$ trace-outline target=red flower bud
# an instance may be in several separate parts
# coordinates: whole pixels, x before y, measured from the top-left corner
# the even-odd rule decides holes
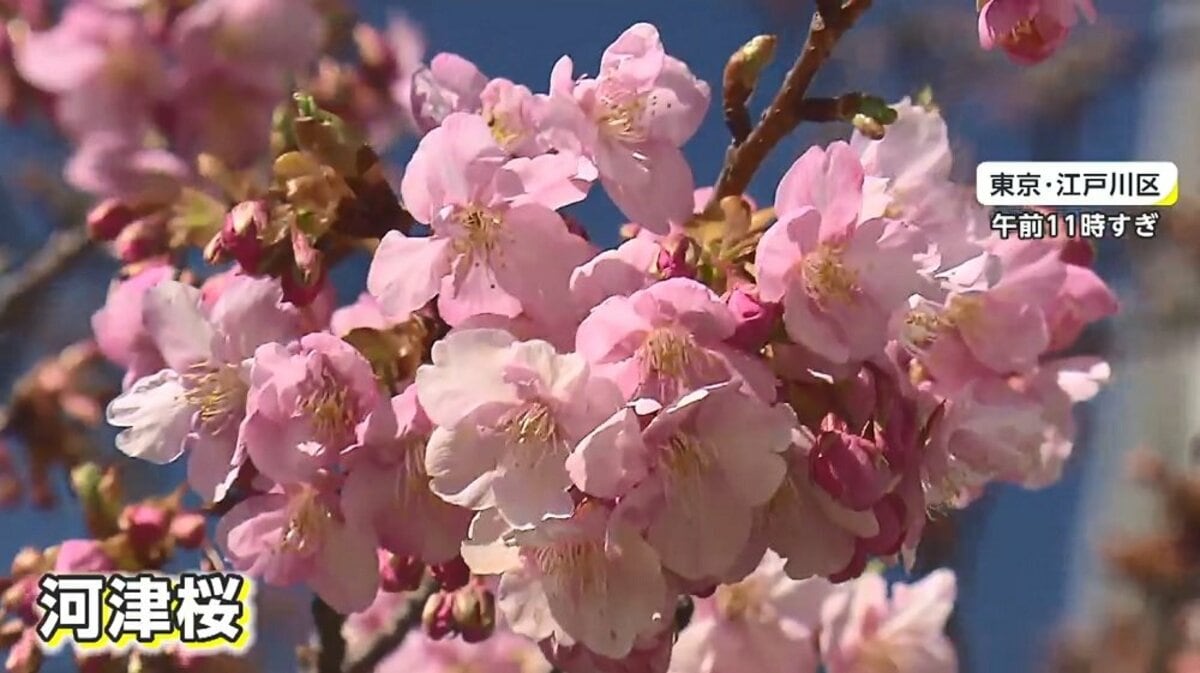
[[[89,235],[92,239],[100,241],[110,241],[114,239],[129,225],[137,219],[134,211],[120,200],[113,198],[109,198],[94,206],[87,216],[86,224]]]
[[[432,565],[430,569],[432,575],[444,591],[455,591],[464,587],[469,583],[471,576],[470,570],[460,555],[451,560],[440,564]]]

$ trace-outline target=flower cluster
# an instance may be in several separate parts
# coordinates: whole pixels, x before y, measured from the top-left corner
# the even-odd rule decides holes
[[[36,89],[52,96],[55,120],[76,146],[66,170],[71,185],[98,196],[116,196],[142,207],[168,197],[189,174],[196,156],[205,152],[234,167],[252,163],[265,151],[273,108],[288,94],[289,77],[308,68],[324,41],[324,22],[314,3],[307,0],[205,0],[193,3],[102,2],[79,0],[67,3],[58,22],[44,30],[32,31],[16,45],[14,56],[17,73]]]
[[[946,126],[936,109],[902,100],[888,115],[886,131],[809,149],[782,176],[770,210],[759,210],[745,197],[699,189],[681,151],[709,108],[710,88],[665,51],[656,27],[637,23],[607,47],[593,76],[577,77],[567,57],[554,65],[546,93],[485,75],[462,58],[442,55],[412,76],[414,124],[424,133],[399,186],[404,207],[420,228],[393,228],[378,238],[361,300],[336,312],[311,296],[298,302],[278,278],[248,276],[258,268],[234,250],[276,226],[279,211],[260,201],[238,205],[217,240],[243,265],[196,288],[153,265],[119,284],[94,322],[103,351],[129,370],[123,392],[107,409],[123,453],[163,464],[187,454],[190,485],[207,500],[225,505],[216,538],[233,567],[275,585],[304,584],[340,613],[362,612],[390,591],[413,587],[401,571],[430,565],[445,591],[429,603],[426,628],[472,641],[491,631],[493,619],[479,615],[495,602],[495,622],[534,642],[563,670],[666,670],[676,603],[684,596],[711,596],[676,648],[678,670],[727,671],[738,638],[768,636],[782,650],[760,654],[774,668],[790,648],[837,671],[954,670],[953,655],[941,634],[954,581],[941,573],[888,599],[881,579],[863,573],[871,562],[911,561],[929,511],[963,506],[996,480],[1036,487],[1055,481],[1073,446],[1072,405],[1094,396],[1109,374],[1102,360],[1062,356],[1087,325],[1117,311],[1115,296],[1068,240],[1007,240],[991,234],[970,188],[953,182]],[[617,249],[600,252],[560,210],[587,198],[597,184],[633,223]],[[287,176],[287,197],[362,186],[335,171],[347,165],[333,151],[321,167],[294,153],[274,167]],[[292,200],[291,232],[343,210],[323,202]],[[280,240],[297,262],[324,254],[302,237]]]

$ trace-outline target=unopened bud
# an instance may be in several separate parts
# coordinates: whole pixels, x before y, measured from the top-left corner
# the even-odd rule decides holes
[[[45,557],[43,551],[33,547],[23,547],[12,560],[10,574],[15,577],[21,577],[35,573],[45,564]]]
[[[470,570],[461,556],[456,557],[444,563],[432,565],[430,569],[432,575],[443,591],[455,591],[464,587],[469,583],[471,576]]]
[[[186,512],[176,515],[170,522],[170,534],[179,546],[186,549],[197,549],[202,546],[206,538],[206,523],[203,515],[192,512]]]
[[[419,559],[413,556],[404,556],[392,554],[381,568],[381,589],[386,592],[397,593],[412,591],[418,588],[424,576],[425,566]]]
[[[223,226],[215,244],[210,244],[211,250],[206,250],[206,255],[228,255],[238,262],[241,267],[250,273],[256,273],[264,255],[265,247],[260,237],[269,225],[270,219],[270,212],[266,203],[258,200],[241,202],[235,205],[226,216]]]
[[[657,262],[657,266],[662,279],[681,278],[694,278],[696,273],[695,265],[690,261],[689,257],[692,250],[692,244],[691,239],[684,238],[678,242],[672,250],[664,248],[660,251]]]
[[[854,115],[851,122],[855,129],[871,140],[880,140],[884,138],[886,133],[884,125],[878,120],[865,114],[859,113]]]
[[[136,219],[136,215],[132,209],[120,200],[113,198],[109,198],[94,206],[87,216],[86,224],[89,235],[93,240],[104,241],[114,240],[122,231]]]
[[[434,640],[439,640],[453,634],[453,626],[451,596],[444,592],[438,592],[431,595],[426,601],[422,614],[422,626],[427,636]]]
[[[491,636],[495,628],[495,602],[493,594],[482,586],[468,586],[454,593],[452,603],[452,615],[455,628],[465,642],[472,643],[481,642]]]
[[[120,517],[120,529],[126,533],[130,542],[135,549],[143,551],[153,549],[162,543],[167,537],[170,530],[171,520],[171,514],[165,509],[156,505],[142,504],[134,504],[126,507]]]
[[[766,345],[781,314],[780,305],[761,301],[754,286],[749,285],[732,289],[725,302],[735,317],[736,325],[734,333],[728,340],[731,344],[751,352],[758,352]]]
[[[284,300],[298,307],[310,306],[320,295],[325,288],[325,281],[327,272],[323,265],[319,270],[319,275],[315,278],[306,278],[300,270],[293,268],[283,274],[280,280],[283,291]]]
[[[165,220],[157,217],[143,217],[132,222],[122,229],[114,241],[117,254],[121,261],[127,264],[137,263],[161,255],[167,251],[167,233]]]

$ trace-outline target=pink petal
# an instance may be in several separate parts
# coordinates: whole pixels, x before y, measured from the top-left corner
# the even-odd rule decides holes
[[[380,307],[387,317],[397,320],[404,320],[413,312],[419,310],[438,294],[443,279],[451,272],[452,241],[448,239],[408,237],[396,230],[385,235],[377,249],[369,270],[367,280],[368,291],[379,301]]]

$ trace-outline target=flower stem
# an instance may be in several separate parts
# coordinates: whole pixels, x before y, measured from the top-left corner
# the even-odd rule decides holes
[[[842,36],[872,4],[872,0],[847,0],[833,16],[825,16],[819,11],[814,13],[805,45],[775,98],[758,123],[742,143],[735,143],[730,146],[709,205],[713,207],[724,197],[744,193],[752,178],[770,151],[803,120],[802,103],[816,74],[827,60],[836,44]]]

